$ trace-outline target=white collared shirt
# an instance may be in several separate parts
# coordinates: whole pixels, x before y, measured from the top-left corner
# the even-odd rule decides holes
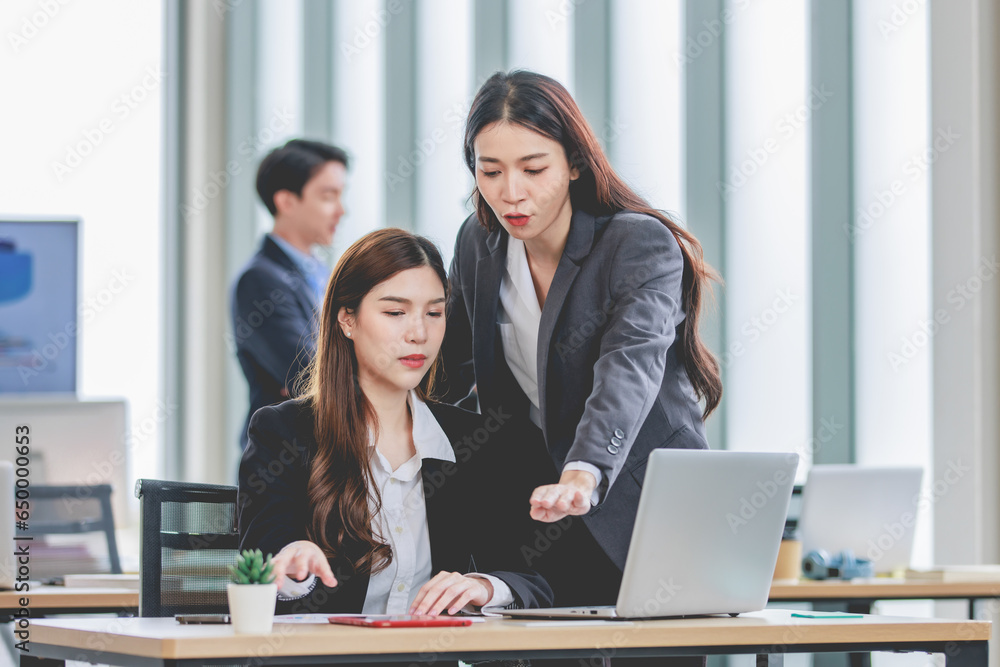
[[[506,267],[501,279],[499,296],[498,321],[505,358],[517,382],[529,400],[529,418],[538,428],[542,429],[538,384],[538,343],[541,312],[528,263],[525,245],[522,240],[508,236]],[[582,461],[570,461],[565,464],[563,470],[584,470],[594,475],[597,485],[591,499],[592,504],[596,505],[599,499],[599,489],[603,476],[595,465]]]
[[[541,313],[527,259],[524,241],[509,236],[505,271],[501,278],[499,296],[498,321],[505,358],[515,378],[529,400],[529,417],[536,426],[542,428],[539,404],[537,358],[538,339]]]
[[[381,495],[382,505],[379,512],[375,511],[373,494],[369,494],[369,505],[372,511],[372,532],[392,548],[393,560],[384,570],[371,575],[362,611],[366,614],[406,614],[419,589],[431,578],[432,569],[430,539],[421,471],[423,458],[431,458],[456,463],[455,453],[447,436],[425,403],[412,390],[408,396],[412,419],[412,435],[416,454],[393,470],[388,460],[371,442],[371,468],[374,482]],[[494,593],[486,606],[506,606],[514,601],[512,592],[505,582],[489,575],[478,574],[474,576],[490,580]],[[283,599],[293,599],[307,594],[315,585],[314,575],[300,584],[286,577],[278,596]]]

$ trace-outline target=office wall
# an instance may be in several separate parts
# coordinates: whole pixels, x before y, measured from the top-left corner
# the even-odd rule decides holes
[[[940,563],[995,562],[1000,558],[1000,503],[997,496],[998,462],[998,370],[998,268],[998,151],[996,119],[1000,116],[997,43],[1000,36],[1000,16],[994,3],[966,0],[931,7],[931,154],[935,156],[931,179],[933,228],[932,243],[932,307],[935,314],[948,317],[930,338],[933,351],[934,504],[936,557]]]

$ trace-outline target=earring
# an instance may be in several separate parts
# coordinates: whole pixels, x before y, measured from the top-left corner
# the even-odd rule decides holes
[[[346,333],[345,331],[345,335],[350,338],[351,336],[351,332],[347,331]]]

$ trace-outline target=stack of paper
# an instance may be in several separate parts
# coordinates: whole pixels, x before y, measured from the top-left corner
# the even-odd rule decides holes
[[[70,588],[121,588],[135,590],[140,590],[139,574],[71,574],[63,576],[64,586]]]
[[[926,570],[907,569],[904,577],[908,580],[952,582],[1000,581],[1000,564],[986,564],[982,565],[961,565],[943,566]]]

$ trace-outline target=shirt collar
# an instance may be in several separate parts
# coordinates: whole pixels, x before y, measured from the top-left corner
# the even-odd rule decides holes
[[[456,459],[454,450],[447,435],[442,428],[426,403],[419,398],[414,390],[410,390],[408,397],[408,402],[410,406],[413,424],[413,438],[417,454],[421,460],[431,458],[455,463]]]
[[[398,467],[395,471],[391,471],[387,459],[375,449],[375,439],[369,439],[369,445],[372,449],[372,454],[386,472],[394,477],[407,481],[415,477],[424,459],[434,459],[456,463],[455,453],[446,434],[429,408],[412,389],[408,394],[407,401],[412,415],[412,434],[416,455]]]
[[[310,276],[314,274],[325,273],[325,266],[318,260],[310,254],[303,252],[281,237],[274,234],[267,234],[279,247],[295,264],[305,276]]]
[[[512,237],[508,241],[507,255],[506,260],[506,267],[508,271],[513,276],[522,262],[526,262],[526,253],[523,240]]]
[[[527,313],[537,320],[541,318],[541,308],[538,301],[527,260],[525,245],[522,240],[511,237],[508,242],[506,265],[507,276],[518,296],[523,303]],[[508,317],[514,317],[513,313],[507,313]]]

